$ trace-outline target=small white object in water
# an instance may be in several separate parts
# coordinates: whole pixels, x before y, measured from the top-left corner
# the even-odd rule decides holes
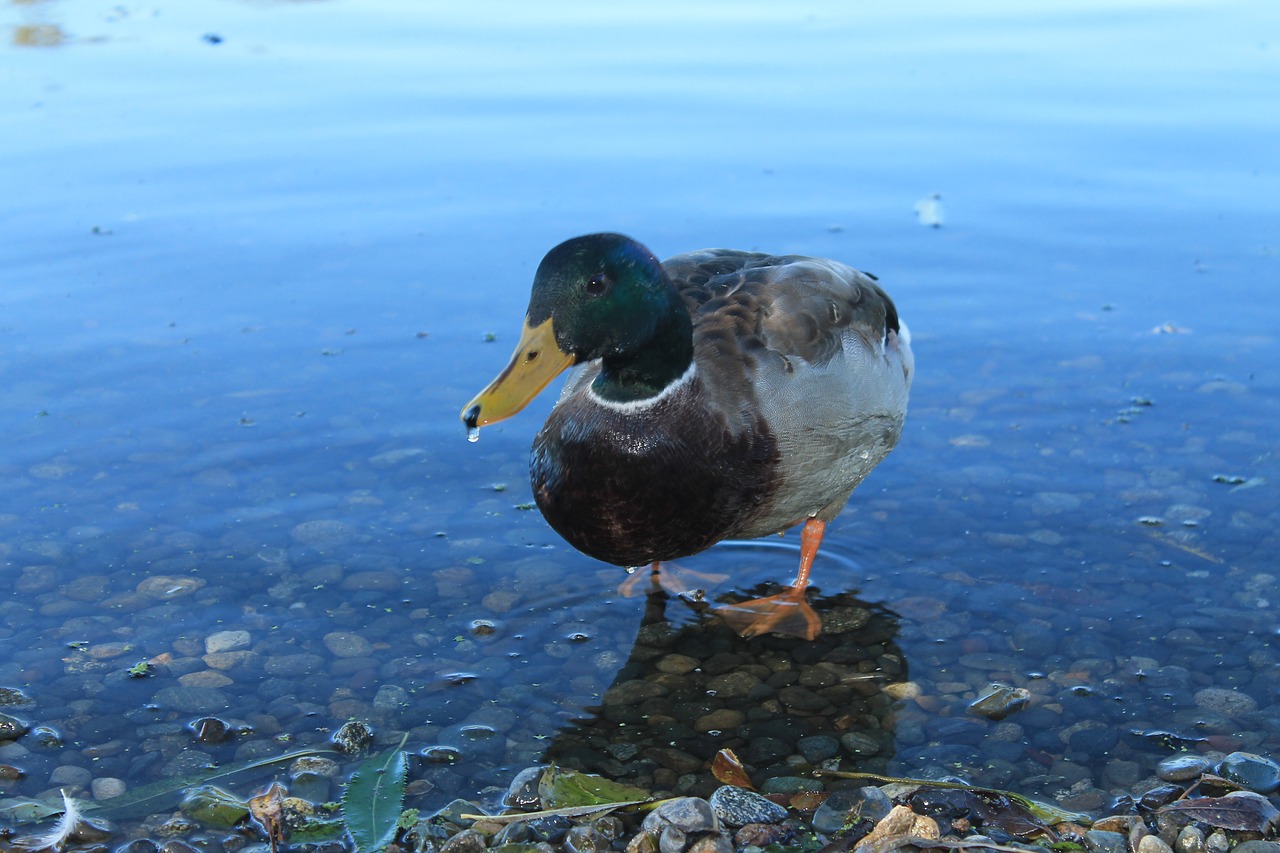
[[[920,224],[930,227],[940,228],[944,221],[944,213],[940,193],[934,193],[928,197],[917,202],[915,208]]]
[[[61,793],[64,804],[64,811],[49,832],[23,842],[21,847],[35,851],[62,851],[67,843],[80,827],[83,819],[80,809],[75,799],[69,797],[63,789]]]

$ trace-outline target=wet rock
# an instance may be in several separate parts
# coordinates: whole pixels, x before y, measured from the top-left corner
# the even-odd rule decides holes
[[[1073,732],[1068,740],[1068,744],[1071,750],[1090,756],[1097,756],[1106,754],[1117,745],[1120,736],[1112,726],[1092,726],[1079,729]]]
[[[560,844],[573,824],[568,818],[562,815],[550,815],[526,821],[526,824],[531,834],[531,838],[536,841],[543,841],[553,844]]]
[[[847,732],[840,737],[839,742],[841,746],[850,756],[873,756],[880,752],[881,744],[873,736],[860,732]]]
[[[1257,702],[1249,695],[1240,691],[1226,688],[1209,687],[1197,691],[1194,696],[1194,700],[1197,707],[1232,718],[1245,714],[1251,713],[1257,710]]]
[[[27,696],[20,689],[8,687],[0,687],[0,707],[17,707],[32,704],[32,700]]]
[[[791,753],[791,747],[784,741],[778,738],[765,736],[752,739],[748,745],[745,757],[747,763],[755,765],[766,765],[784,758]]]
[[[740,787],[726,785],[717,789],[711,796],[709,801],[714,815],[730,827],[739,827],[753,823],[770,824],[779,822],[787,818],[787,810],[761,795]]]
[[[826,834],[834,833],[861,820],[877,823],[887,816],[892,807],[891,799],[878,787],[869,786],[852,790],[839,790],[832,793],[814,813],[812,824],[816,831]]]
[[[732,731],[743,725],[746,721],[746,715],[740,711],[726,708],[713,711],[698,718],[694,724],[695,731],[701,732]]]
[[[625,848],[625,853],[659,853],[658,846],[658,837],[656,833],[650,832],[639,832],[629,840]]]
[[[545,770],[543,766],[535,766],[524,769],[513,778],[502,800],[502,805],[509,808],[514,808],[532,811],[543,807],[538,792],[539,782]]]
[[[763,848],[771,845],[781,845],[792,839],[795,834],[795,827],[773,824],[752,823],[743,826],[735,834],[733,839],[735,848],[749,847]]]
[[[720,825],[710,803],[704,799],[692,797],[682,797],[667,801],[645,817],[641,827],[646,832],[661,833],[666,827],[673,827],[687,834],[693,833],[719,831]]]
[[[1244,841],[1237,845],[1232,849],[1231,853],[1280,853],[1280,842],[1254,839]]]
[[[652,761],[658,765],[669,769],[680,775],[697,772],[704,765],[702,760],[681,750],[671,747],[656,747],[643,751],[644,757]]]
[[[407,691],[398,685],[386,684],[380,687],[374,697],[373,708],[383,711],[391,711],[402,710],[410,706],[410,697]]]
[[[795,776],[775,776],[767,779],[759,786],[762,794],[795,794],[822,790],[822,783],[815,779]]]
[[[11,741],[20,738],[30,730],[30,726],[21,720],[5,714],[0,714],[0,742]]]
[[[92,780],[90,784],[90,790],[94,799],[98,801],[102,801],[123,795],[127,789],[125,781],[114,777],[100,777]]]
[[[336,657],[342,658],[367,657],[373,652],[372,644],[357,634],[347,632],[335,631],[324,635],[323,642],[326,648]]]
[[[708,693],[721,699],[735,699],[747,697],[758,687],[762,684],[761,680],[752,673],[741,671],[735,671],[711,678],[707,684]]]
[[[92,773],[86,768],[75,765],[59,765],[52,770],[49,779],[49,783],[51,787],[83,790],[88,788],[92,780]]]
[[[464,829],[447,840],[440,848],[440,853],[482,853],[485,849],[485,838],[480,833],[470,829]]]
[[[828,735],[815,735],[801,738],[797,741],[797,748],[806,760],[812,764],[816,764],[820,762],[833,757],[839,753],[840,743],[837,739]]]
[[[1157,766],[1157,775],[1161,780],[1169,782],[1180,782],[1196,779],[1213,765],[1210,760],[1198,755],[1178,755],[1163,759]]]
[[[593,826],[572,826],[564,836],[563,842],[563,849],[569,853],[604,853],[610,849],[610,841]]]
[[[264,670],[267,675],[285,678],[297,678],[316,674],[322,672],[325,664],[325,659],[318,655],[307,653],[292,654],[275,656],[266,659],[264,663]]]
[[[214,633],[205,638],[205,654],[217,654],[248,649],[251,644],[251,636],[248,631],[240,630],[228,630]]]
[[[831,710],[831,703],[821,695],[807,688],[795,685],[782,688],[778,694],[778,699],[789,709],[804,714],[825,714]]]
[[[149,598],[166,601],[187,596],[192,594],[206,585],[206,581],[200,578],[185,576],[171,576],[157,575],[145,579],[137,585],[136,591],[140,594]]]
[[[665,656],[656,662],[655,669],[660,672],[683,675],[697,670],[701,663],[695,658],[681,654],[673,653]]]
[[[1219,775],[1252,791],[1262,794],[1269,794],[1280,788],[1280,765],[1268,758],[1248,752],[1233,752],[1224,758],[1218,768]]]
[[[332,787],[329,778],[320,774],[311,772],[303,772],[290,775],[289,791],[293,796],[310,803],[322,803],[328,801]]]
[[[1099,830],[1094,829],[1084,833],[1084,846],[1091,853],[1128,853],[1128,845],[1126,836],[1118,832]]]
[[[230,686],[235,683],[234,680],[222,673],[212,670],[202,670],[181,675],[178,679],[180,685],[186,687],[222,688]]]
[[[231,701],[228,695],[218,688],[191,686],[171,686],[160,689],[155,695],[153,702],[160,707],[186,713],[211,714],[231,707]]]
[[[331,739],[337,749],[344,754],[351,755],[358,753],[367,748],[373,742],[373,732],[368,724],[360,721],[347,721],[333,735]]]
[[[160,848],[153,840],[142,838],[131,841],[117,849],[116,853],[158,853]]]
[[[1176,853],[1205,853],[1205,837],[1203,832],[1200,828],[1193,825],[1187,825],[1181,829],[1173,846]]]
[[[292,538],[300,544],[319,550],[325,550],[348,542],[355,538],[357,531],[352,525],[336,520],[313,520],[298,524],[291,531]]]
[[[839,606],[821,614],[822,627],[823,633],[829,636],[833,636],[857,630],[865,626],[872,618],[870,611],[864,608],[848,606]]]
[[[733,846],[731,841],[727,836],[718,833],[711,835],[705,835],[697,839],[687,847],[687,853],[733,853]]]
[[[1145,835],[1138,844],[1136,849],[1136,853],[1172,853],[1172,849],[1169,844],[1156,835]]]
[[[289,775],[291,779],[301,774],[308,773],[318,775],[330,779],[336,778],[341,772],[341,765],[335,760],[322,756],[303,756],[296,759],[289,767]]]
[[[1029,702],[1030,692],[1024,688],[1017,688],[1003,684],[991,684],[969,707],[970,713],[993,720],[1002,720],[1012,714],[1024,709]]]
[[[190,789],[185,793],[179,806],[181,813],[205,826],[217,828],[231,828],[246,817],[249,813],[248,803],[221,788],[211,785],[200,785]]]

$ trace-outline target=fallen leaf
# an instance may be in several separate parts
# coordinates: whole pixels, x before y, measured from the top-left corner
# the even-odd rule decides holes
[[[1226,830],[1265,833],[1270,826],[1280,820],[1280,812],[1265,798],[1258,796],[1224,796],[1175,801],[1157,810],[1156,814],[1170,814],[1196,822],[1204,823]]]
[[[729,749],[721,749],[715,756],[712,763],[712,772],[715,778],[723,784],[754,790],[755,786],[751,782],[746,770],[734,752]]]
[[[279,783],[274,781],[265,793],[250,799],[248,803],[251,815],[262,828],[268,837],[273,853],[278,850],[278,845],[285,841],[285,826],[282,814],[282,809],[287,790]]]

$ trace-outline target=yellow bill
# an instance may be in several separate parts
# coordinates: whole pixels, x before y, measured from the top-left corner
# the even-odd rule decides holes
[[[471,436],[479,428],[496,422],[516,414],[530,402],[557,376],[574,363],[574,356],[561,350],[556,341],[551,318],[536,326],[524,325],[520,340],[506,368],[463,409],[461,416]]]

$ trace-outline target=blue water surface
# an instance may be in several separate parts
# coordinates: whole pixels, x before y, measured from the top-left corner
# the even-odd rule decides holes
[[[589,728],[609,686],[643,678],[655,618],[710,654],[731,644],[677,601],[657,615],[615,592],[622,572],[574,553],[530,510],[526,450],[554,394],[467,444],[458,410],[502,366],[519,330],[533,270],[548,247],[581,232],[622,230],[666,256],[707,245],[832,257],[878,274],[911,327],[919,369],[904,437],[831,528],[814,577],[818,595],[877,614],[864,671],[890,690],[865,697],[881,749],[864,766],[901,775],[952,772],[1087,806],[1147,782],[1171,742],[1131,732],[1172,730],[1210,755],[1239,747],[1277,756],[1277,421],[1280,416],[1280,8],[1271,2],[681,3],[158,2],[150,4],[12,0],[0,7],[0,153],[6,188],[0,210],[0,684],[26,696],[14,714],[57,735],[0,744],[0,762],[24,770],[0,795],[34,797],[114,778],[127,787],[316,745],[351,717],[371,720],[380,744],[421,752],[411,803],[428,809],[457,796],[493,799],[514,773]],[[726,546],[694,562],[731,576],[708,599],[790,579],[794,550]],[[845,655],[776,639],[731,647],[741,666]],[[1029,690],[1028,710],[996,722],[966,710],[992,680]],[[209,714],[244,728],[230,743],[201,744],[185,726]],[[752,739],[720,730],[690,735],[690,755]],[[243,631],[235,660],[210,658],[210,636]],[[698,790],[693,781],[652,771],[649,785]],[[761,775],[781,775],[786,762],[759,759]],[[154,662],[146,679],[124,676],[140,660]]]

